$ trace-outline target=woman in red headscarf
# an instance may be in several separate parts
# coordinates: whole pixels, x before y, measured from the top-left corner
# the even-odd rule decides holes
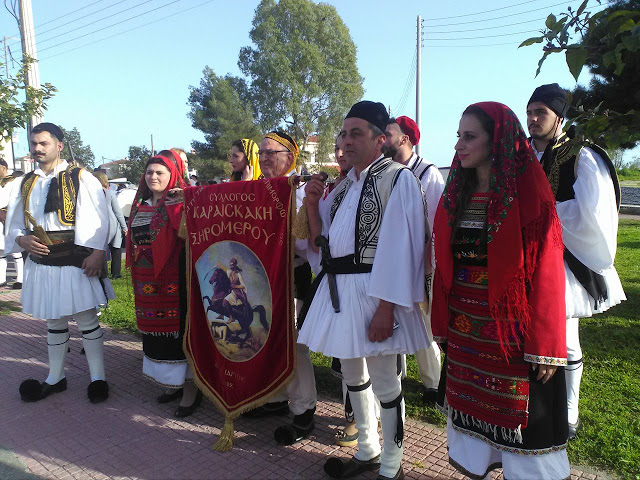
[[[566,360],[563,248],[560,225],[555,210],[555,201],[545,176],[514,113],[507,106],[494,102],[484,102],[468,106],[461,118],[455,155],[445,190],[437,210],[434,225],[436,265],[431,321],[434,335],[447,351],[439,401],[448,414],[448,443],[450,463],[471,478],[483,478],[496,468],[503,467],[505,479],[561,479],[571,476],[565,448],[568,434],[564,367]]]
[[[173,415],[183,417],[190,415],[200,403],[202,395],[193,382],[193,375],[185,357],[182,346],[186,318],[185,265],[184,241],[177,236],[183,211],[183,203],[174,201],[166,195],[172,188],[185,188],[183,163],[177,154],[169,150],[164,150],[148,160],[131,210],[127,240],[127,266],[131,269],[138,328],[143,335],[143,374],[168,389],[157,399],[162,404],[182,397],[180,405]]]

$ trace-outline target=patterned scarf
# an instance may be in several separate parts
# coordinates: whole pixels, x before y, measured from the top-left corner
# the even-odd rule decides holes
[[[258,146],[253,140],[249,139],[243,139],[241,140],[243,151],[252,170],[252,176],[251,180],[256,180],[262,177],[261,169],[260,168],[259,163]]]
[[[143,199],[151,198],[152,194],[146,183],[145,172],[150,163],[155,160],[161,160],[163,165],[170,171],[170,180],[162,198],[158,202],[155,208],[155,212],[151,220],[150,229],[154,262],[154,271],[157,278],[172,252],[178,239],[177,234],[183,208],[183,203],[166,205],[166,193],[173,188],[186,188],[184,177],[184,166],[178,155],[173,152],[176,159],[168,158],[164,156],[156,155],[148,160],[138,186],[138,190],[133,202],[129,219],[129,228],[126,247],[127,251],[126,266],[131,268],[133,260],[133,247],[131,229],[131,224]]]
[[[564,319],[564,298],[541,299],[531,287],[541,280],[542,274],[551,285],[564,285],[564,272],[561,261],[563,247],[560,224],[555,211],[555,201],[544,173],[515,114],[505,105],[494,102],[475,103],[494,120],[493,157],[491,172],[487,226],[487,246],[489,278],[489,304],[492,316],[496,321],[502,351],[507,361],[512,353],[509,339],[525,338],[525,344],[531,336],[550,332],[531,331],[532,312],[546,311],[549,320],[554,326],[560,318]],[[456,152],[434,223],[436,266],[432,320],[433,336],[446,338],[448,326],[448,298],[453,279],[453,261],[451,242],[454,213],[461,194],[462,182],[461,162]],[[550,356],[566,357],[566,345],[563,355],[561,342],[554,339],[540,348]],[[545,344],[544,338],[534,342]],[[523,345],[518,344],[517,349],[521,352]],[[542,320],[536,318],[537,324]]]

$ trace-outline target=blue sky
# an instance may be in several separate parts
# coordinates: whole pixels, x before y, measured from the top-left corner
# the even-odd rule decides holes
[[[240,47],[250,45],[249,32],[258,0],[84,0],[32,0],[41,81],[53,83],[59,91],[50,103],[44,119],[69,128],[77,127],[85,144],[91,145],[97,164],[126,156],[129,145],[149,145],[152,133],[156,150],[176,146],[189,148],[191,140],[204,138],[187,119],[189,87],[198,85],[206,64],[218,74],[241,75],[236,63]],[[527,101],[536,85],[556,82],[569,89],[576,85],[564,62],[564,56],[551,55],[538,78],[534,77],[541,46],[517,49],[518,44],[541,28],[548,13],[565,11],[568,5],[577,8],[581,0],[515,0],[435,2],[427,1],[330,0],[350,31],[357,48],[358,69],[364,78],[365,99],[379,101],[391,106],[393,115],[405,114],[415,118],[415,84],[404,94],[416,48],[416,15],[423,15],[425,37],[422,58],[422,155],[441,166],[451,163],[460,113],[472,102],[491,100],[506,103],[523,120]],[[16,22],[4,8],[0,12],[0,36],[19,36]],[[16,154],[25,154],[28,148],[24,132],[20,132]],[[12,51],[19,57],[20,44],[9,41]],[[583,72],[581,82],[589,79]]]

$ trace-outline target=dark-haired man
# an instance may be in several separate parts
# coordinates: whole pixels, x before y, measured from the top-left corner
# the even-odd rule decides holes
[[[577,154],[573,153],[575,143],[562,127],[569,105],[566,98],[566,91],[555,83],[536,87],[527,105],[527,123],[531,139],[531,144],[546,173],[557,202],[556,207],[562,226],[565,255],[566,292],[567,324],[566,328],[568,365],[565,369],[568,406],[569,438],[574,438],[580,423],[578,407],[580,384],[583,366],[578,327],[579,318],[586,317],[602,312],[626,299],[614,263],[617,241],[619,188],[615,169],[606,152],[596,144],[584,143]]]
[[[383,104],[364,100],[353,106],[344,120],[341,132],[341,144],[346,158],[353,168],[331,194],[331,209],[318,208],[325,186],[318,175],[307,184],[307,208],[311,240],[321,234],[328,240],[331,259],[322,253],[323,272],[319,275],[318,287],[298,338],[312,350],[340,359],[359,434],[357,454],[347,462],[334,457],[325,462],[324,471],[333,478],[349,478],[366,471],[379,469],[379,479],[397,479],[405,477],[401,466],[402,453],[404,406],[400,379],[397,374],[397,354],[412,354],[430,345],[419,305],[425,299],[424,255],[428,228],[420,184],[409,169],[383,156],[381,150],[385,140],[384,132],[389,117]],[[381,452],[374,409],[374,392],[380,401],[383,447]],[[340,312],[331,306],[336,292],[331,293],[328,280],[331,275],[336,282]],[[309,247],[317,256],[317,247],[310,241]]]
[[[21,297],[23,312],[46,320],[48,331],[47,338],[49,362],[49,373],[44,383],[33,379],[25,380],[20,387],[21,398],[28,402],[39,401],[52,394],[67,390],[67,380],[64,373],[69,337],[68,321],[74,318],[81,332],[91,378],[86,394],[94,404],[108,398],[108,385],[105,380],[103,346],[103,334],[98,321],[97,307],[106,303],[108,298],[115,298],[108,278],[101,279],[102,262],[107,245],[109,222],[106,200],[101,184],[94,176],[82,169],[72,166],[59,157],[63,147],[63,131],[53,123],[43,123],[33,128],[30,138],[31,154],[38,163],[38,168],[23,177],[20,189],[16,189],[9,205],[6,223],[6,252],[28,251],[29,256],[25,264],[25,280]]]
[[[308,347],[297,342],[296,347],[297,362],[293,380],[268,403],[248,413],[249,417],[286,414],[289,410],[294,414],[293,423],[280,426],[275,430],[274,437],[279,444],[290,445],[308,436],[315,427],[314,417],[317,399],[317,393],[313,368]],[[295,171],[296,161],[300,150],[294,139],[283,131],[273,131],[265,135],[259,146],[259,163],[263,176],[267,179],[293,175]],[[296,316],[300,311],[309,289],[312,277],[311,268],[306,260],[307,240],[297,240],[295,244],[294,273],[294,281]],[[301,206],[305,192],[300,188],[297,192],[297,209]]]
[[[444,189],[444,181],[437,167],[416,154],[412,148],[420,142],[420,131],[417,124],[410,118],[406,116],[399,117],[390,119],[385,131],[386,140],[383,149],[384,153],[397,162],[408,167],[420,181],[425,197],[429,227],[431,233],[436,210]],[[436,342],[431,340],[431,348],[420,350],[415,354],[424,388],[423,393],[423,403],[430,405],[435,405],[440,377],[441,361],[440,349]],[[432,249],[433,245],[429,242],[426,271],[426,281],[430,290],[431,284],[431,273],[436,265]],[[429,335],[431,339],[430,318],[425,321]]]

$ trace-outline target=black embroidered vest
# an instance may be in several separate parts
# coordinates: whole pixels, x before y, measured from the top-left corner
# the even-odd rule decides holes
[[[543,154],[541,161],[543,169],[549,180],[551,188],[557,202],[575,199],[575,194],[573,186],[577,178],[578,160],[577,154],[572,153],[575,145],[567,134],[565,132],[549,143]],[[564,252],[564,259],[567,265],[578,281],[594,300],[594,308],[597,309],[600,302],[604,301],[608,298],[606,283],[603,276],[591,270],[581,262],[565,247]],[[606,151],[595,144],[587,144],[590,148],[602,158],[608,169],[614,186],[617,207],[619,208],[621,196],[617,174],[615,168]]]
[[[60,172],[51,180],[45,206],[45,213],[56,211],[60,222],[66,226],[74,226],[75,224],[77,198],[79,189],[79,181],[82,168],[69,165],[65,170]],[[21,186],[21,195],[25,212],[29,211],[29,199],[38,177],[34,172],[29,172],[24,176]],[[30,226],[25,214],[25,224],[29,230]]]
[[[393,188],[401,171],[408,168],[388,158],[383,158],[376,161],[370,166],[365,178],[360,197],[356,214],[355,243],[355,264],[371,264],[372,266],[376,250],[384,212]],[[337,191],[331,207],[330,216],[332,222],[338,209],[345,197],[348,190],[353,182],[348,177],[336,187]]]

